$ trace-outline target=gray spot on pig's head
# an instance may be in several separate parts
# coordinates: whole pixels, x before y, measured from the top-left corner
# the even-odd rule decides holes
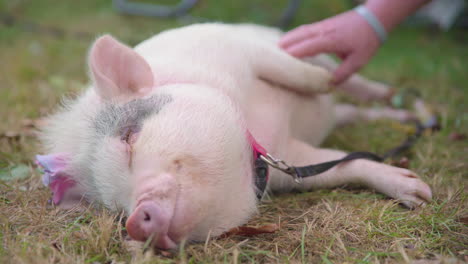
[[[143,98],[139,98],[123,103],[111,101],[104,101],[95,111],[91,111],[87,117],[90,132],[83,141],[80,153],[74,160],[75,174],[80,174],[84,180],[81,183],[85,185],[86,195],[96,202],[102,203],[108,207],[114,209],[127,209],[131,201],[129,197],[132,191],[128,183],[131,177],[131,172],[130,167],[132,154],[131,143],[136,139],[136,135],[141,131],[144,122],[153,115],[157,115],[164,107],[164,106],[172,101],[172,96],[168,94],[155,94]]]
[[[94,120],[93,125],[97,135],[102,136],[108,135],[113,136],[119,136],[121,137],[126,134],[128,129],[133,130],[133,132],[139,131],[144,120],[150,116],[159,112],[165,104],[169,103],[172,99],[170,95],[164,94],[159,94],[146,98],[134,99],[122,105],[114,103],[107,103],[103,109],[98,114]]]

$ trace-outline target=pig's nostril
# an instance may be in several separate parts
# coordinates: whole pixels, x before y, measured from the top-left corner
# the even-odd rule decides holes
[[[146,221],[150,221],[151,219],[151,217],[149,213],[145,212],[144,213],[144,219],[142,220]]]

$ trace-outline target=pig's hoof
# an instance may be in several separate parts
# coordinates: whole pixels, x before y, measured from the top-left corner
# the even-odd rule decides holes
[[[319,93],[328,93],[332,92],[335,88],[335,86],[331,84],[333,76],[327,71],[325,70],[323,70],[324,72],[320,79],[317,91]]]
[[[304,84],[306,88],[307,89],[312,93],[320,93],[318,94],[324,93],[328,93],[335,89],[334,88],[334,87],[331,83],[333,75],[324,69],[319,67],[313,67],[314,71],[312,72],[305,72],[305,77],[306,83]]]
[[[424,182],[413,172],[409,170],[401,168],[391,167],[394,170],[386,176],[393,180],[393,194],[390,194],[390,196],[397,200],[402,204],[407,207],[411,209],[426,205],[426,203],[430,202],[432,198],[432,193],[430,187]]]

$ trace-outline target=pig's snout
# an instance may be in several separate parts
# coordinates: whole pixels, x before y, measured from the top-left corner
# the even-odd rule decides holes
[[[146,241],[151,238],[152,244],[157,247],[163,249],[171,249],[177,247],[176,243],[168,236],[168,231],[170,224],[171,216],[153,201],[144,201],[135,209],[126,222],[126,228],[130,236],[134,239],[140,241]]]

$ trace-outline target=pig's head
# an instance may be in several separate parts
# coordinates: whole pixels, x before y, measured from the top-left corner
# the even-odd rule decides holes
[[[96,41],[90,51],[89,64],[93,85],[83,96],[67,105],[62,112],[53,116],[43,134],[43,141],[47,152],[63,153],[67,165],[55,175],[50,176],[49,182],[56,183],[63,194],[53,202],[65,204],[82,196],[89,201],[101,203],[114,210],[124,210],[129,215],[126,226],[131,237],[142,242],[151,238],[157,248],[173,248],[183,240],[205,240],[208,234],[215,236],[244,223],[256,211],[256,198],[252,176],[252,151],[240,112],[227,96],[216,90],[202,85],[186,83],[155,86],[155,79],[159,77],[157,72],[153,72],[147,61],[133,50],[108,36],[103,36]],[[59,185],[66,181],[69,185]]]

